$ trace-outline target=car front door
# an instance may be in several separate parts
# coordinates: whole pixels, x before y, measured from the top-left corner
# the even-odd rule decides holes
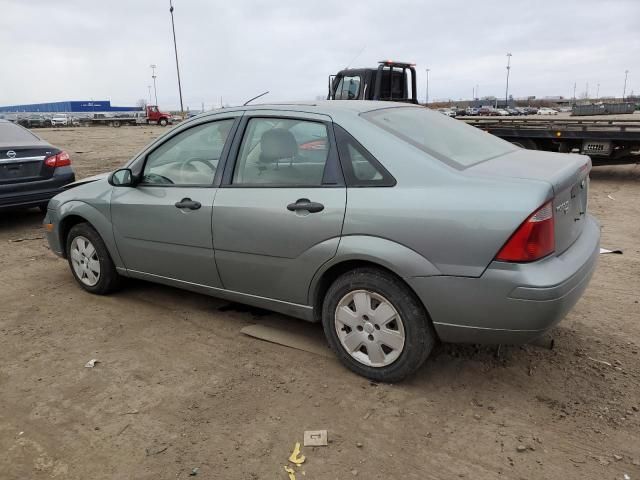
[[[213,232],[216,262],[225,289],[256,296],[307,306],[309,284],[318,268],[335,255],[342,229],[346,203],[346,190],[341,172],[329,117],[323,115],[261,111],[245,115],[240,126],[226,166],[222,184],[216,196],[213,211]]]
[[[214,259],[211,224],[213,201],[221,172],[218,168],[226,155],[230,138],[240,114],[238,116],[206,121],[181,130],[154,147],[144,158],[144,163],[140,170],[140,181],[135,187],[114,187],[111,199],[111,211],[114,234],[118,250],[128,272],[133,276],[172,283],[179,282],[210,287],[221,287]]]

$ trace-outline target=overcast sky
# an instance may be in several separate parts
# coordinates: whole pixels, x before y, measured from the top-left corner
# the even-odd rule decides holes
[[[352,66],[374,66],[378,60],[389,58],[417,63],[420,100],[425,99],[425,68],[430,68],[430,99],[469,98],[476,83],[481,95],[505,96],[506,52],[512,52],[510,91],[515,97],[564,95],[571,98],[575,81],[579,96],[589,83],[590,94],[595,96],[598,82],[600,96],[622,95],[625,69],[630,71],[627,92],[640,93],[640,0],[490,0],[474,1],[452,0],[353,0],[244,0],[224,1],[202,0],[174,0],[176,29],[185,108],[198,109],[203,101],[207,109],[220,103],[237,104],[267,89],[272,93],[263,100],[311,100],[326,94],[327,76],[346,66],[362,50]],[[148,96],[147,86],[152,84],[150,64],[157,64],[157,91],[160,107],[175,108],[179,104],[168,0],[0,0],[0,105],[65,100],[110,99],[114,105],[130,105]]]

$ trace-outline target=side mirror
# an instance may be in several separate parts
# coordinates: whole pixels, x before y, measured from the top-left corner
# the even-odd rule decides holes
[[[123,168],[115,171],[110,174],[108,178],[108,183],[113,186],[120,187],[131,187],[135,185],[135,178],[133,174],[131,169],[127,168]]]

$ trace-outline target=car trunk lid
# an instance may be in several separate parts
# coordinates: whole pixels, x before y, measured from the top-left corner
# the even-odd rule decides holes
[[[555,229],[555,251],[557,255],[562,253],[574,243],[582,232],[585,223],[587,207],[589,182],[588,177],[591,167],[591,161],[589,157],[581,155],[531,151],[519,149],[512,152],[480,163],[466,170],[467,173],[500,177],[504,177],[545,181],[551,185],[553,190],[553,210]]]
[[[43,161],[49,156],[54,155],[58,151],[49,146],[45,147],[34,145],[16,146],[8,147],[0,144],[0,184],[7,184],[20,183],[43,180],[51,177],[55,169],[46,165]]]

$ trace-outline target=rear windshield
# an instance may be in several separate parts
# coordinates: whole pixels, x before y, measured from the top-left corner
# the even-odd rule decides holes
[[[15,125],[11,123],[0,122],[0,142],[4,143],[17,142],[28,142],[30,141],[39,140],[39,138],[27,130],[19,126]]]
[[[514,145],[479,129],[468,125],[462,121],[451,118],[441,113],[418,107],[401,107],[376,110],[362,114],[363,117],[404,141],[445,162],[457,168],[465,168],[486,160],[508,153],[517,149]]]

